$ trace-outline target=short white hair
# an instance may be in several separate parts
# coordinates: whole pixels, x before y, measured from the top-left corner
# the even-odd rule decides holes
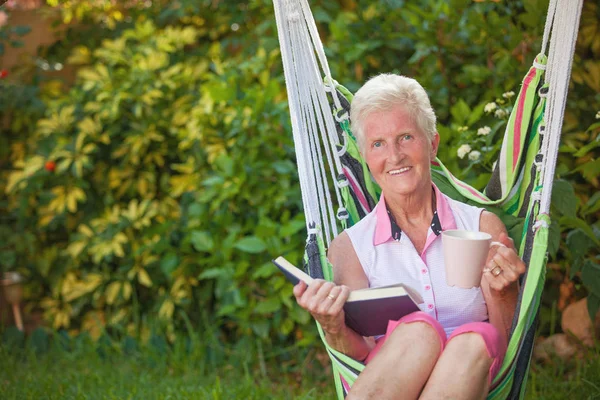
[[[436,126],[436,117],[425,89],[414,79],[405,76],[394,74],[380,74],[368,80],[356,93],[352,101],[350,115],[352,131],[358,142],[359,148],[362,152],[364,148],[364,122],[369,115],[374,112],[388,111],[398,106],[402,107],[413,119],[417,126],[426,136],[430,141],[434,138],[437,131]]]

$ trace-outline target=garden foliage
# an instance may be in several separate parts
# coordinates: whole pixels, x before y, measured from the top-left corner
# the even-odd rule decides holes
[[[251,334],[266,340],[304,339],[309,344],[316,338],[307,314],[294,305],[291,289],[268,261],[281,253],[293,261],[301,258],[305,235],[281,62],[271,1],[257,0],[243,3],[187,0],[178,2],[153,2],[146,8],[135,2],[90,9],[87,1],[51,2],[71,24],[63,41],[46,49],[44,57],[78,68],[74,83],[55,81],[37,70],[1,80],[2,171],[0,187],[3,191],[0,260],[3,270],[18,269],[28,277],[28,304],[43,310],[52,327],[85,330],[99,336],[104,329],[147,335],[150,318],[158,317],[168,334],[183,327],[187,316],[198,329],[207,324],[219,327],[224,337],[234,339]],[[397,0],[365,1],[311,1],[335,79],[354,90],[375,73],[392,71],[416,77],[427,89],[437,112],[442,143],[439,156],[458,177],[482,188],[489,177],[509,111],[520,81],[540,48],[547,0],[528,0],[506,3],[464,0],[408,1]],[[550,304],[559,297],[554,285],[574,279],[577,297],[589,293],[592,310],[600,304],[599,172],[600,48],[599,6],[585,2],[555,186],[548,292]]]

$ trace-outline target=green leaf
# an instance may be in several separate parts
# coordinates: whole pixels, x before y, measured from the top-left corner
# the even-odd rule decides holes
[[[271,262],[267,262],[260,266],[257,270],[253,272],[252,277],[254,279],[261,278],[265,278],[273,275],[277,270],[277,269]]]
[[[266,339],[268,336],[270,326],[269,321],[268,319],[261,319],[263,320],[256,321],[251,324],[251,327],[254,333],[261,338]]]
[[[600,157],[592,161],[588,161],[574,169],[575,172],[580,171],[586,180],[591,181],[600,175]]]
[[[306,225],[304,221],[298,220],[292,220],[286,224],[280,229],[280,233],[279,233],[281,237],[289,237],[305,228]]]
[[[590,292],[596,294],[594,295],[600,296],[600,266],[589,260],[587,260],[584,265],[582,271],[582,279],[583,283]]]
[[[224,154],[221,154],[216,158],[215,163],[217,167],[220,171],[224,172],[225,176],[233,176],[234,172],[234,160],[230,157]]]
[[[578,200],[575,194],[573,187],[570,182],[563,180],[556,180],[553,185],[552,196],[552,203],[558,210],[561,214],[570,217],[576,217],[576,212],[577,202]]]
[[[596,316],[598,312],[600,309],[600,295],[597,295],[593,293],[590,293],[587,299],[587,307],[590,318],[593,321],[595,321]]]
[[[475,122],[479,121],[483,114],[485,105],[484,103],[481,103],[472,110],[470,114],[467,123],[468,127],[469,126],[473,125]]]
[[[193,246],[197,251],[204,252],[208,252],[212,250],[214,246],[214,242],[210,234],[204,231],[193,231],[191,235],[191,242]]]
[[[242,251],[249,253],[259,253],[265,250],[267,247],[264,241],[257,237],[253,236],[249,236],[242,239],[235,244],[234,247]]]
[[[583,220],[579,218],[562,217],[559,220],[561,226],[571,228],[578,228],[582,230],[596,245],[596,246],[600,247],[600,242],[591,227]]]
[[[273,297],[262,301],[255,307],[254,311],[259,314],[269,314],[281,309],[281,302],[277,297]]]
[[[588,237],[588,235],[579,228],[570,231],[567,236],[566,243],[568,248],[572,255],[576,257],[580,256],[584,256],[588,251],[591,248],[595,245],[592,239]]]
[[[551,259],[555,258],[559,248],[560,244],[561,235],[560,234],[560,227],[556,220],[552,220],[548,233],[548,245],[547,250],[549,254]]]
[[[224,268],[212,268],[202,272],[198,277],[198,279],[213,279],[218,278],[224,276],[228,276],[231,272]]]
[[[165,276],[170,277],[172,272],[176,269],[179,264],[179,259],[177,255],[173,253],[169,253],[164,257],[163,258],[160,263],[160,267]]]
[[[460,125],[464,125],[468,119],[471,112],[471,110],[467,103],[461,98],[455,105],[453,105],[450,111],[454,119],[454,122]]]
[[[595,212],[599,210],[600,208],[600,190],[592,195],[585,205],[583,210],[582,211],[584,215],[590,214]]]

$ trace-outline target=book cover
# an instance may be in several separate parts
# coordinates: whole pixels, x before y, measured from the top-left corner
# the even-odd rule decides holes
[[[397,320],[410,313],[420,310],[417,304],[424,302],[417,292],[409,286],[402,284],[356,290],[352,291],[344,307],[346,325],[363,336],[375,336],[385,334],[389,320]],[[299,269],[281,256],[272,261],[285,275],[289,281],[296,285],[301,279],[309,285],[314,280],[303,271]]]

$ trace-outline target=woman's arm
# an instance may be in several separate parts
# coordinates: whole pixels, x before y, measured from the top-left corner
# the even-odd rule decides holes
[[[519,290],[518,277],[526,271],[525,263],[519,257],[512,240],[508,236],[505,226],[495,214],[484,211],[480,219],[480,230],[492,234],[492,240],[502,243],[505,247],[496,246],[490,249],[486,263],[486,271],[483,275],[481,283],[482,292],[487,304],[489,320],[508,341],[514,314],[517,304]],[[498,276],[491,272],[498,266],[502,269]]]
[[[309,311],[320,324],[325,333],[328,344],[335,349],[357,360],[361,361],[365,359],[375,344],[373,339],[363,337],[346,326],[344,318],[343,306],[346,301],[351,290],[368,288],[368,280],[361,266],[348,235],[344,232],[333,240],[328,251],[328,259],[333,264],[334,278],[334,283],[318,280],[308,287],[305,283],[301,282],[294,287],[294,294],[299,305]]]

